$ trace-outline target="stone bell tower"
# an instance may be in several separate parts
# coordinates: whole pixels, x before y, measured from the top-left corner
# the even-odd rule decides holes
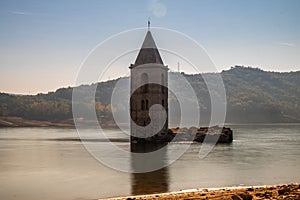
[[[148,30],[145,38],[134,64],[131,64],[130,69],[130,78],[131,85],[130,96],[131,136],[131,143],[155,143],[165,141],[168,133],[168,67],[164,65],[161,57],[155,43],[149,27],[150,23],[148,21]]]

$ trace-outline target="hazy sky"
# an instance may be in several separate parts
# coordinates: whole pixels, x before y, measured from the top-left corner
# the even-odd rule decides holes
[[[179,31],[193,38],[204,47],[217,66],[219,70],[228,69],[234,65],[242,65],[259,67],[265,70],[280,71],[293,71],[300,70],[300,0],[255,0],[251,1],[229,0],[225,1],[217,0],[172,0],[168,1],[158,0],[145,1],[141,0],[130,1],[100,0],[43,0],[18,0],[0,0],[0,65],[1,69],[0,78],[0,92],[31,94],[42,92],[53,91],[61,87],[73,86],[81,63],[87,55],[96,45],[110,36],[129,29],[145,27],[149,16],[154,27],[163,27]],[[110,78],[114,78],[113,72]]]

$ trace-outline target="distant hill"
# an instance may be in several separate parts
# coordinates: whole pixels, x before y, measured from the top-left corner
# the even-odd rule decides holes
[[[284,72],[284,73],[264,71],[260,69],[240,66],[236,66],[228,70],[220,72],[225,85],[227,100],[227,110],[226,123],[249,123],[300,122],[300,71],[294,72]],[[0,93],[0,115],[2,119],[6,117],[20,117],[27,120],[36,120],[58,122],[72,119],[72,94],[73,88],[62,88],[48,94],[28,95],[13,95],[4,93]],[[112,109],[110,105],[110,101],[113,89],[116,83],[120,79],[89,85],[83,85],[76,87],[82,94],[82,97],[78,103],[83,104],[85,107],[82,112],[87,112],[93,108],[91,102],[95,100],[88,97],[93,88],[97,86],[95,104],[97,114],[102,124],[113,123],[112,116]],[[200,105],[202,122],[207,122],[210,117],[210,100],[208,91],[202,76],[209,76],[212,80],[217,74],[212,73],[188,75],[182,73],[194,89]],[[171,72],[169,81],[171,85],[174,77],[180,74]],[[170,95],[170,102],[169,106],[176,105],[176,100]],[[125,76],[124,81],[130,81]],[[119,92],[125,92],[125,89]]]
[[[241,122],[245,123],[250,122],[300,122],[300,71],[294,72],[286,72],[282,73],[274,72],[268,72],[255,68],[235,67],[230,70],[221,72],[227,92],[228,114],[227,121],[234,122]]]

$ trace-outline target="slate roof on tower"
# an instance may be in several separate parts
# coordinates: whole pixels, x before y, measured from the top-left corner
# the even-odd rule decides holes
[[[150,31],[148,31],[145,38],[141,48],[135,62],[134,66],[151,63],[162,64],[163,66],[163,62],[160,55]]]

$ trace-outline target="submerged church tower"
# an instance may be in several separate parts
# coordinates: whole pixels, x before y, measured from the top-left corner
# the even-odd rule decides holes
[[[131,125],[130,123],[131,131],[131,142],[134,143],[153,143],[165,141],[168,133],[168,67],[164,65],[163,61],[157,48],[150,30],[149,23],[148,21],[148,30],[145,38],[134,64],[131,64],[130,69],[131,84],[130,88],[130,107]]]

